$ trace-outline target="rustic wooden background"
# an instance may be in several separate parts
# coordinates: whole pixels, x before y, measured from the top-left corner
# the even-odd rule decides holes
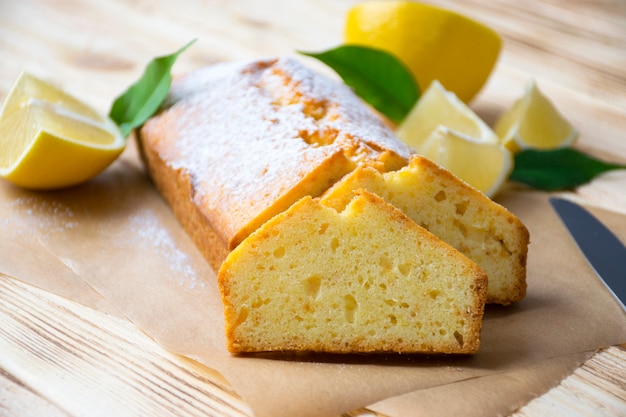
[[[268,55],[293,54],[295,50],[321,50],[340,43],[344,12],[356,1],[308,0],[295,1],[159,0],[0,0],[0,99],[4,98],[16,76],[24,69],[55,82],[105,112],[116,95],[134,81],[151,58],[177,49],[191,39],[199,39],[176,67],[177,72],[222,60]],[[0,275],[0,351],[15,359],[0,370],[0,416],[37,416],[64,417],[84,415],[98,394],[115,397],[121,414],[138,409],[142,415],[180,415],[247,416],[251,412],[219,375],[188,360],[169,354],[125,321],[117,320]],[[439,0],[434,3],[460,11],[493,27],[504,37],[505,47],[493,77],[472,106],[487,122],[491,122],[520,95],[528,78],[535,77],[541,88],[582,132],[578,147],[597,156],[626,164],[626,0],[467,0],[462,2]],[[600,351],[558,387],[519,410],[515,416],[572,415],[578,416],[623,415],[626,408],[626,354],[623,346]],[[617,170],[578,190],[577,195],[582,201],[626,215],[626,172]],[[31,388],[42,373],[56,382],[44,390]],[[355,410],[351,416],[375,415],[370,410]],[[15,377],[17,367],[21,378]]]

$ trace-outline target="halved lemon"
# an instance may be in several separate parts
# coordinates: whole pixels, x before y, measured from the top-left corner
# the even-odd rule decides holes
[[[411,1],[370,1],[357,4],[347,13],[344,37],[345,43],[367,46],[382,49],[395,55],[409,67],[422,90],[426,89],[433,80],[439,80],[463,101],[468,102],[478,93],[488,78],[494,67],[500,52],[502,40],[498,33],[481,23],[461,14],[435,6]]]
[[[441,125],[477,140],[492,143],[498,142],[498,138],[489,126],[481,119],[463,102],[452,92],[446,90],[439,81],[435,80],[430,85],[410,112],[396,130],[398,137],[415,150],[420,152],[421,146],[436,128]]]
[[[513,154],[500,143],[481,141],[443,126],[439,126],[430,135],[421,148],[422,155],[444,167],[463,180],[489,197],[493,197],[502,187],[506,182],[514,166]]]
[[[67,187],[81,183],[100,173],[121,154],[125,147],[126,141],[113,121],[65,92],[27,73],[22,73],[9,93],[0,114],[0,176],[18,186],[34,189],[50,189]]]
[[[579,133],[563,115],[558,111],[554,105],[539,89],[534,80],[530,80],[526,88],[525,94],[513,104],[513,106],[503,113],[496,123],[495,130],[502,143],[513,152],[517,152],[522,149],[551,149],[570,146],[577,140]]]

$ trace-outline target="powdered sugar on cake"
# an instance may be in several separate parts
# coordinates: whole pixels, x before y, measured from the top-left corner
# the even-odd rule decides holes
[[[319,192],[308,184],[320,182],[310,180],[311,174],[329,176],[325,181],[336,181],[347,172],[337,167],[334,173],[315,172],[325,163],[325,169],[333,168],[332,159],[350,158],[354,163],[381,158],[381,154],[391,152],[401,159],[408,159],[410,152],[379,119],[372,117],[372,113],[348,87],[313,72],[293,59],[287,58],[241,63],[221,64],[193,72],[174,81],[166,104],[167,109],[144,126],[143,130],[162,159],[172,168],[186,172],[192,179],[195,203],[205,208],[209,221],[229,239],[250,223],[258,222],[258,217],[275,204],[291,204],[301,197]]]

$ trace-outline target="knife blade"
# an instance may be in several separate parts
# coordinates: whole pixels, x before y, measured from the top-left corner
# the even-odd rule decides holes
[[[550,203],[591,266],[601,280],[620,304],[622,308],[626,311],[626,247],[602,222],[581,206],[571,201],[559,198],[550,198]]]

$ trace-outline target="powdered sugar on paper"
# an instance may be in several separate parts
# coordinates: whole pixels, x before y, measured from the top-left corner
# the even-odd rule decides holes
[[[167,230],[150,210],[145,209],[135,214],[131,215],[128,221],[130,225],[128,237],[139,251],[149,250],[156,251],[159,256],[165,260],[165,264],[170,270],[168,275],[171,279],[175,279],[179,285],[191,289],[202,287],[206,285],[204,281],[198,279],[196,272],[191,265],[190,257],[178,248],[174,240]]]

